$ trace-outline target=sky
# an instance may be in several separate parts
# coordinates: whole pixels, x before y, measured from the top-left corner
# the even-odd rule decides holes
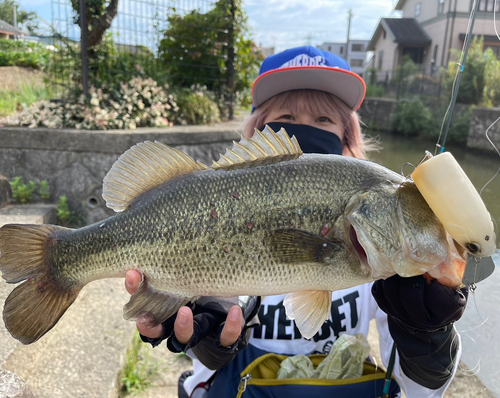
[[[290,47],[308,44],[317,45],[327,42],[345,42],[347,38],[349,8],[352,12],[350,39],[370,39],[380,19],[391,16],[394,5],[394,0],[305,0],[245,0],[246,9],[253,32],[254,41],[259,45],[275,47],[276,51],[280,51]]]
[[[257,45],[275,47],[275,51],[280,51],[290,47],[308,44],[319,45],[325,42],[341,42],[346,40],[348,25],[348,11],[352,10],[350,39],[370,39],[380,19],[386,17],[394,16],[393,11],[396,0],[261,0],[243,0],[249,23],[252,29],[252,36]],[[52,19],[52,3],[69,3],[69,0],[17,0],[22,8],[29,11],[35,11],[42,18],[50,23]]]

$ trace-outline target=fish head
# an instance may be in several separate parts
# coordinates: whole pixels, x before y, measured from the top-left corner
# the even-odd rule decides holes
[[[373,279],[384,279],[396,274],[405,277],[420,275],[427,273],[449,287],[455,287],[461,284],[461,276],[465,268],[464,252],[457,249],[453,240],[412,183],[397,184],[388,182],[352,197],[346,209],[346,216],[349,226],[349,239],[359,259],[370,267]]]

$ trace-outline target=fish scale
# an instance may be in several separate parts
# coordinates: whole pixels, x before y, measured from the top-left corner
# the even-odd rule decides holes
[[[280,228],[296,228],[317,234],[325,221],[337,218],[339,214],[324,214],[324,209],[342,209],[338,202],[347,199],[329,195],[331,181],[344,172],[337,170],[336,174],[328,173],[320,162],[309,167],[303,159],[295,162],[281,163],[263,170],[249,169],[230,172],[217,172],[209,171],[203,174],[185,176],[177,181],[158,188],[147,196],[151,203],[141,200],[128,212],[73,232],[69,231],[58,236],[59,242],[70,242],[74,250],[70,251],[55,249],[53,254],[55,271],[60,277],[87,283],[95,279],[120,276],[129,268],[139,268],[149,275],[159,275],[150,279],[155,286],[167,290],[174,288],[169,284],[190,277],[186,285],[193,289],[193,282],[217,279],[233,266],[234,262],[241,262],[241,252],[237,252],[238,244],[246,254],[259,260],[240,266],[239,270],[244,276],[240,278],[246,285],[252,277],[258,282],[263,278],[279,274],[278,270],[268,270],[266,275],[259,275],[258,269],[277,266],[264,243],[271,231]],[[208,276],[192,265],[197,263],[196,256],[207,257],[212,265]],[[300,204],[295,202],[293,193],[302,188]],[[212,199],[215,203],[217,218],[210,217]],[[213,177],[206,174],[215,174],[215,180],[207,191],[203,189]],[[311,209],[312,200],[318,201],[318,193],[322,200]],[[250,220],[254,227],[250,231],[245,224]],[[241,196],[236,200],[231,193],[238,191]],[[212,235],[216,241],[210,244],[205,243]],[[152,250],[159,250],[158,255],[151,255]],[[137,234],[138,224],[143,232]],[[228,247],[229,253],[224,252],[223,247]],[[225,283],[235,283],[224,278]],[[160,247],[169,247],[164,252]],[[273,292],[258,292],[265,295]],[[302,181],[308,181],[306,188]],[[349,190],[345,196],[352,194]]]

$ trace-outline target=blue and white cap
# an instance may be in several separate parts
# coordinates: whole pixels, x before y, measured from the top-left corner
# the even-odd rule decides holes
[[[351,72],[348,63],[343,59],[331,53],[312,46],[303,46],[290,49],[267,57],[263,62],[260,68],[259,75],[252,87],[252,102],[255,109],[264,102],[274,96],[287,91],[305,89],[324,91],[332,94],[339,98],[351,109],[357,110],[363,101],[366,89],[363,79],[355,73]]]

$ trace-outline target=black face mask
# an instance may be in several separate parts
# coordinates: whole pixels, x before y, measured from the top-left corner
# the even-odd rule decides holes
[[[272,122],[267,124],[273,131],[277,132],[282,128],[284,128],[290,137],[295,136],[301,148],[304,153],[333,154],[342,155],[343,146],[339,137],[335,134],[331,132],[313,127],[309,125],[285,123],[279,122]],[[259,129],[261,132],[265,126]]]

